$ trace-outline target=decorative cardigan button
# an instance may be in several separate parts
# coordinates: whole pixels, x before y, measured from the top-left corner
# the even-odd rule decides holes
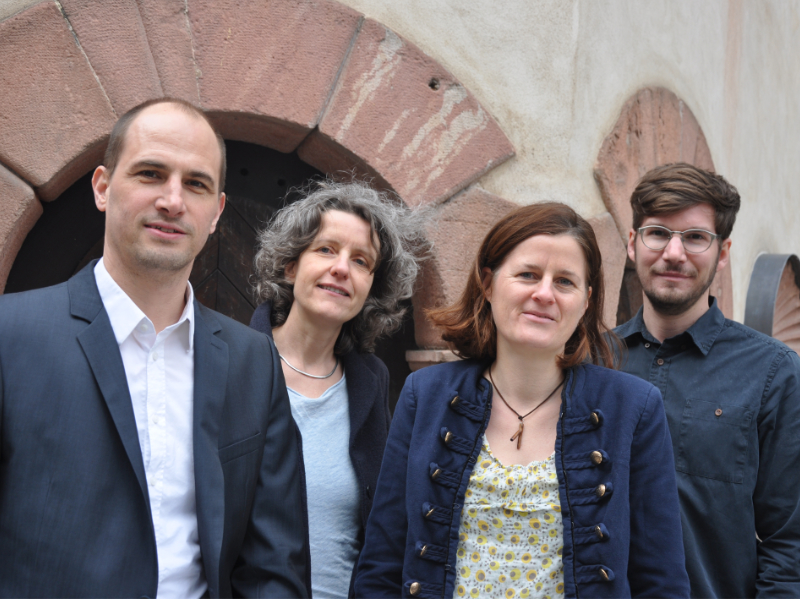
[[[598,538],[601,540],[605,537],[604,536],[602,529],[598,524],[596,527],[595,525],[594,531]]]
[[[606,570],[600,567],[599,572],[600,576],[602,577],[605,582],[606,580],[606,582],[610,580],[609,576]]]
[[[434,471],[431,475],[431,479],[434,480],[435,480],[439,477],[441,473],[441,469],[438,468],[434,470]]]
[[[418,582],[413,582],[410,586],[409,591],[412,596],[416,596],[420,593],[421,589],[421,584]]]
[[[601,483],[595,489],[595,493],[598,497],[602,497],[605,495],[606,491],[606,485]]]
[[[418,556],[423,557],[427,551],[428,547],[428,545],[426,544],[420,549],[419,554],[420,555]]]
[[[450,444],[454,436],[452,433],[453,432],[448,431],[445,435],[444,440],[445,444]]]
[[[457,394],[449,403],[451,407],[453,407],[457,405],[461,400],[461,399]]]
[[[430,518],[435,511],[435,507],[433,507],[425,514],[425,518]]]
[[[590,456],[591,457],[591,461],[596,465],[600,465],[603,461],[603,457],[600,451],[593,451]]]
[[[600,423],[600,419],[598,414],[596,412],[592,412],[590,416],[590,420],[593,426],[598,427]]]

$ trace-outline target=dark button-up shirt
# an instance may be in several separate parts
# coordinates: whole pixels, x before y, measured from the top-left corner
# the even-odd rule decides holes
[[[714,301],[708,311],[685,332],[660,343],[646,330],[641,310],[633,319],[615,330],[629,348],[622,370],[648,380],[661,391],[672,438],[681,506],[684,543],[693,598],[800,597],[800,362],[796,353],[780,342],[724,317]]]

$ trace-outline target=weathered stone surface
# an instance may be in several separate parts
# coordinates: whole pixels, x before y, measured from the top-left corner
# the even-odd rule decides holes
[[[603,319],[606,326],[611,329],[617,325],[617,310],[627,254],[625,245],[621,242],[617,228],[612,216],[608,212],[588,219],[594,230],[601,253],[603,262],[604,304]]]
[[[632,211],[630,205],[630,196],[639,180],[646,172],[658,166],[674,162],[685,162],[713,171],[714,167],[709,148],[699,124],[688,106],[673,93],[665,88],[644,88],[626,102],[612,131],[604,140],[595,166],[594,175],[606,207],[613,218],[623,243],[627,243],[628,233],[632,225]],[[730,263],[715,279],[710,290],[720,300],[720,306],[726,317],[733,318],[733,295]],[[605,314],[610,314],[610,302]]]
[[[193,10],[205,10],[210,1],[170,0],[135,0],[138,7],[152,56],[160,81],[162,92],[166,96],[184,99],[196,104],[200,104],[198,84],[199,70],[195,62],[191,27],[189,15]]]
[[[0,165],[0,293],[2,293],[15,258],[27,234],[42,214],[42,207],[31,188],[16,176]]]
[[[644,88],[626,102],[612,131],[605,139],[598,156],[594,174],[606,207],[613,217],[623,241],[627,242],[628,232],[632,224],[632,212],[630,206],[630,196],[640,178],[647,172],[657,166],[674,162],[686,162],[705,169],[713,170],[713,164],[705,138],[696,119],[689,108],[672,92],[663,88]]]
[[[346,148],[370,169],[381,174],[393,189],[411,206],[444,201],[514,154],[513,147],[494,120],[459,82],[439,64],[407,41],[377,22],[367,19],[363,23],[331,101],[318,128],[298,150],[302,159],[318,168],[323,161],[331,162],[331,156],[321,156],[309,151],[318,135],[336,144],[316,144],[334,152],[337,146]],[[338,156],[340,169],[358,166],[348,162],[348,156]]]
[[[458,299],[465,286],[478,249],[486,234],[499,219],[517,206],[478,187],[474,186],[437,208],[427,233],[434,245],[432,259],[425,263],[413,301],[416,340],[419,348],[446,348],[439,332],[425,316],[425,310],[449,305]]]
[[[93,0],[61,0],[62,8],[112,105],[117,115],[120,116],[141,102],[163,94],[138,8],[132,0],[107,0],[100,4]]]
[[[7,58],[0,62],[0,161],[33,186],[42,200],[51,200],[99,161],[106,138],[115,120],[111,106],[55,2],[43,2],[0,23],[0,55]]]
[[[189,15],[193,34],[195,55],[200,74],[199,80],[201,100],[206,109],[217,112],[245,113],[270,118],[252,121],[259,133],[251,133],[241,125],[227,128],[225,119],[220,120],[224,136],[251,142],[255,136],[269,138],[270,146],[280,151],[291,152],[318,123],[362,18],[359,13],[334,0],[278,0],[242,3],[236,0],[216,0],[212,2],[191,2]],[[269,135],[268,126],[285,123],[275,135]]]

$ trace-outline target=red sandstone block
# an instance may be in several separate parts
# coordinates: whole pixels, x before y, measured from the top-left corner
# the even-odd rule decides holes
[[[60,0],[63,10],[106,93],[117,115],[120,116],[143,101],[163,95],[160,83],[143,24],[136,3],[129,0],[106,0],[102,3],[92,0]]]
[[[231,119],[221,116],[218,120],[224,137],[265,144],[284,152],[292,152],[317,124],[362,17],[359,13],[334,0],[279,0],[242,3],[236,0],[191,0],[189,13],[198,68],[201,100],[205,108],[216,113],[232,113]],[[243,112],[257,117],[238,117],[238,123],[233,120]]]
[[[499,219],[518,206],[475,186],[474,186],[437,208],[427,233],[434,245],[432,258],[425,263],[413,300],[416,342],[420,348],[446,348],[439,332],[425,316],[425,309],[449,305],[459,298],[467,282],[475,256],[486,234]]]
[[[106,138],[116,119],[108,100],[55,3],[43,2],[0,23],[0,78],[0,161],[32,185],[43,200],[52,200],[99,161]]]
[[[329,153],[338,147],[347,149],[371,170],[378,173],[412,206],[443,201],[513,155],[513,147],[494,120],[468,91],[448,72],[429,56],[379,23],[369,19],[363,23],[331,101],[318,128],[298,150],[302,159],[315,166],[332,161],[331,156],[319,156],[312,148],[326,148]],[[353,166],[343,154],[332,159],[343,168]],[[314,137],[323,137],[327,143],[315,143]]]
[[[31,188],[0,164],[0,293],[2,293],[15,258],[27,234],[42,214],[42,207]]]
[[[595,233],[601,253],[603,263],[604,305],[603,318],[606,326],[612,328],[616,326],[617,313],[621,288],[627,256],[625,244],[621,242],[617,228],[612,216],[607,212],[592,218],[588,219]]]
[[[165,96],[180,98],[199,105],[198,79],[199,73],[193,54],[193,41],[189,14],[195,8],[195,3],[188,0],[135,0],[138,7],[152,56],[160,81],[162,91]]]

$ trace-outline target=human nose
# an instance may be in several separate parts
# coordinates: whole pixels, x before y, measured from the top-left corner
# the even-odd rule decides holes
[[[165,182],[161,189],[162,192],[156,202],[156,208],[167,213],[170,216],[177,216],[183,213],[185,208],[183,193],[183,182],[177,177],[170,177]]]
[[[553,280],[548,277],[546,277],[541,279],[539,283],[535,287],[532,296],[535,299],[543,303],[550,303],[554,302]]]
[[[680,232],[673,232],[670,237],[670,239],[662,252],[662,254],[665,260],[676,262],[677,261],[685,260],[685,249],[683,244],[682,235]]]
[[[340,252],[337,256],[331,267],[331,274],[338,277],[347,278],[350,270],[349,258],[346,252]]]

